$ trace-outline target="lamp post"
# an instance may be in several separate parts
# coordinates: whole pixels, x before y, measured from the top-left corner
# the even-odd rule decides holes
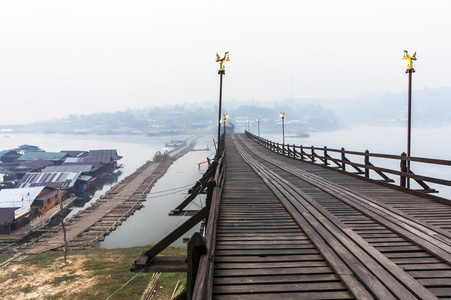
[[[218,135],[217,139],[218,145],[216,156],[217,159],[219,159],[220,153],[219,148],[220,150],[220,137],[221,117],[222,96],[222,85],[223,75],[225,75],[225,68],[224,64],[229,67],[230,62],[229,55],[229,51],[225,52],[223,59],[222,57],[221,59],[217,52],[216,54],[216,58],[217,56],[216,62],[220,62],[220,67],[218,71],[218,73],[220,76],[220,80],[219,101],[219,107],[218,128]]]
[[[416,60],[416,51],[411,57],[408,53],[408,51],[404,50],[404,54],[402,60],[406,62],[407,64],[406,70],[406,74],[409,74],[408,85],[408,122],[407,145],[407,158],[409,159],[407,162],[407,173],[410,173],[410,167],[411,145],[411,104],[412,82],[412,75],[415,71],[413,67],[413,63],[412,61]],[[407,188],[410,188],[410,178],[407,178]]]
[[[224,131],[224,136],[225,138],[226,130],[226,121],[228,117],[228,114],[226,113],[224,114],[223,115],[224,118],[223,119],[224,123],[223,121]]]
[[[282,113],[281,111],[280,116],[282,120],[282,124],[283,138],[283,144],[285,144],[285,140],[284,129],[284,117],[285,113],[283,111]]]
[[[259,123],[260,119],[259,118],[255,119],[257,120],[258,126],[258,135],[260,138],[260,128]]]
[[[247,121],[248,123],[248,132],[250,132],[250,121],[249,117]]]

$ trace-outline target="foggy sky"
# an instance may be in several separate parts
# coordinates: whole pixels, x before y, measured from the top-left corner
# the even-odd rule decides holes
[[[443,0],[406,1],[392,0],[364,1],[360,0],[286,1],[211,1],[207,0],[173,1],[64,1],[3,1],[0,5],[0,74],[1,124],[24,123],[32,121],[65,117],[70,114],[88,114],[101,111],[113,111],[187,102],[200,102],[218,99],[219,87],[218,65],[215,61],[217,52],[222,56],[225,51],[230,51],[231,66],[227,69],[224,79],[223,100],[282,100],[290,97],[303,98],[335,98],[355,97],[361,95],[405,92],[407,88],[407,76],[401,61],[404,48],[412,54],[416,50],[418,59],[415,63],[414,89],[451,86],[451,60],[447,58],[451,51],[451,22],[449,17],[451,1]]]

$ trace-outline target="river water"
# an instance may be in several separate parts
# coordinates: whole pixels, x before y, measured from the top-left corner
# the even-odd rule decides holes
[[[187,218],[168,216],[169,212],[185,199],[188,190],[205,172],[207,165],[203,164],[198,167],[198,163],[202,161],[208,156],[213,157],[213,136],[203,136],[198,141],[196,149],[210,147],[211,151],[196,151],[190,152],[172,164],[165,175],[158,180],[148,196],[143,208],[130,217],[104,240],[100,246],[108,248],[127,247],[157,242]],[[117,149],[119,155],[124,156],[119,162],[124,164],[120,174],[106,177],[99,185],[100,190],[90,192],[85,199],[77,203],[72,214],[90,205],[108,190],[111,186],[133,172],[146,161],[152,158],[156,151],[161,150],[168,141],[185,139],[187,136],[169,137],[150,137],[130,135],[116,136],[27,134],[20,134],[8,133],[8,136],[0,136],[0,150],[12,149],[23,144],[36,145],[48,151],[104,149]],[[396,127],[392,128],[382,127],[357,127],[339,131],[310,133],[310,138],[302,138],[286,136],[286,143],[308,146],[322,147],[326,146],[331,149],[339,149],[343,146],[346,150],[361,151],[368,150],[372,153],[381,153],[398,155],[406,151],[406,129]],[[413,128],[412,133],[412,156],[446,159],[451,161],[451,128]],[[424,166],[412,164],[412,170],[416,173],[451,180],[450,167]],[[399,166],[399,161],[387,162],[374,159],[372,163],[379,166],[390,167],[397,170]],[[451,191],[440,186],[430,185],[440,191],[439,196],[451,198]],[[260,135],[281,143],[283,133],[278,134],[266,135],[262,131]],[[205,200],[202,195],[187,209],[195,209],[201,206]],[[176,244],[182,244],[180,239]]]

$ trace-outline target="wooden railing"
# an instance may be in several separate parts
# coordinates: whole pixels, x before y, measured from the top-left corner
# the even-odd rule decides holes
[[[194,263],[191,271],[188,265],[187,284],[187,299],[211,299],[213,279],[213,267],[216,239],[216,229],[223,183],[225,179],[225,171],[224,162],[225,156],[222,156],[219,160],[214,179],[211,180],[207,189],[207,206],[210,208],[208,217],[206,221],[205,235],[194,238],[194,235],[188,244],[188,261],[198,262],[198,266]],[[190,276],[190,272],[195,273],[195,276]],[[199,241],[201,241],[201,247],[199,247]],[[191,258],[189,253],[192,253]]]
[[[175,229],[151,248],[135,258],[135,263],[131,266],[130,270],[134,272],[187,272],[187,278],[186,289],[175,299],[211,299],[212,291],[212,277],[216,235],[216,221],[218,217],[220,197],[221,197],[222,187],[225,177],[225,151],[220,151],[219,156],[213,162],[204,175],[194,186],[191,190],[191,195],[176,208],[170,214],[179,214],[197,195],[205,190],[207,195],[204,207],[199,210],[191,217]],[[203,221],[205,225],[204,235],[198,232],[194,233],[188,242],[187,251],[187,258],[182,260],[178,257],[166,257],[158,256],[161,252],[196,225]],[[223,149],[223,143],[221,149]]]
[[[326,147],[320,147],[283,144],[264,139],[246,131],[247,135],[261,145],[279,154],[301,160],[337,169],[354,174],[360,175],[366,178],[370,179],[370,171],[373,171],[384,182],[394,183],[395,179],[399,182],[399,186],[403,188],[409,187],[408,181],[413,180],[421,187],[420,191],[427,193],[433,193],[437,191],[429,186],[426,182],[451,187],[451,180],[415,174],[412,170],[407,168],[409,162],[417,162],[427,164],[445,166],[451,166],[451,161],[445,160],[416,157],[408,157],[404,152],[400,155],[379,154],[371,153],[367,150],[364,152],[348,151],[343,148],[339,149],[330,149]],[[373,158],[399,161],[399,169],[392,169],[385,167],[381,167],[375,166],[370,160]],[[354,161],[348,158],[352,156]],[[355,160],[360,159],[360,162]]]

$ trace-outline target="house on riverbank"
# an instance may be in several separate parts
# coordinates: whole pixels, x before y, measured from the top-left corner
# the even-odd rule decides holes
[[[56,152],[46,152],[36,146],[22,145],[21,151],[27,149],[31,149],[32,151],[20,153],[14,150],[7,150],[0,152],[5,158],[6,164],[0,164],[4,178],[0,188],[9,188],[29,186],[37,186],[46,183],[50,185],[54,188],[56,177],[54,177],[55,173],[59,173],[60,177],[57,181],[75,192],[84,192],[89,186],[95,180],[113,172],[121,166],[116,162],[122,158],[115,149],[93,150],[86,151],[82,150],[75,150]],[[59,180],[64,176],[67,178],[71,177],[70,182],[76,176],[75,182],[69,185]],[[36,175],[40,173],[47,173],[44,175]],[[54,181],[48,181],[50,177]],[[79,175],[72,175],[77,172]],[[22,180],[26,175],[26,179]],[[69,175],[67,173],[73,173]]]
[[[67,190],[55,190],[41,186],[39,187],[32,187],[9,189],[0,190],[0,234],[8,234],[24,226],[37,217],[38,217],[53,207],[67,194]]]

